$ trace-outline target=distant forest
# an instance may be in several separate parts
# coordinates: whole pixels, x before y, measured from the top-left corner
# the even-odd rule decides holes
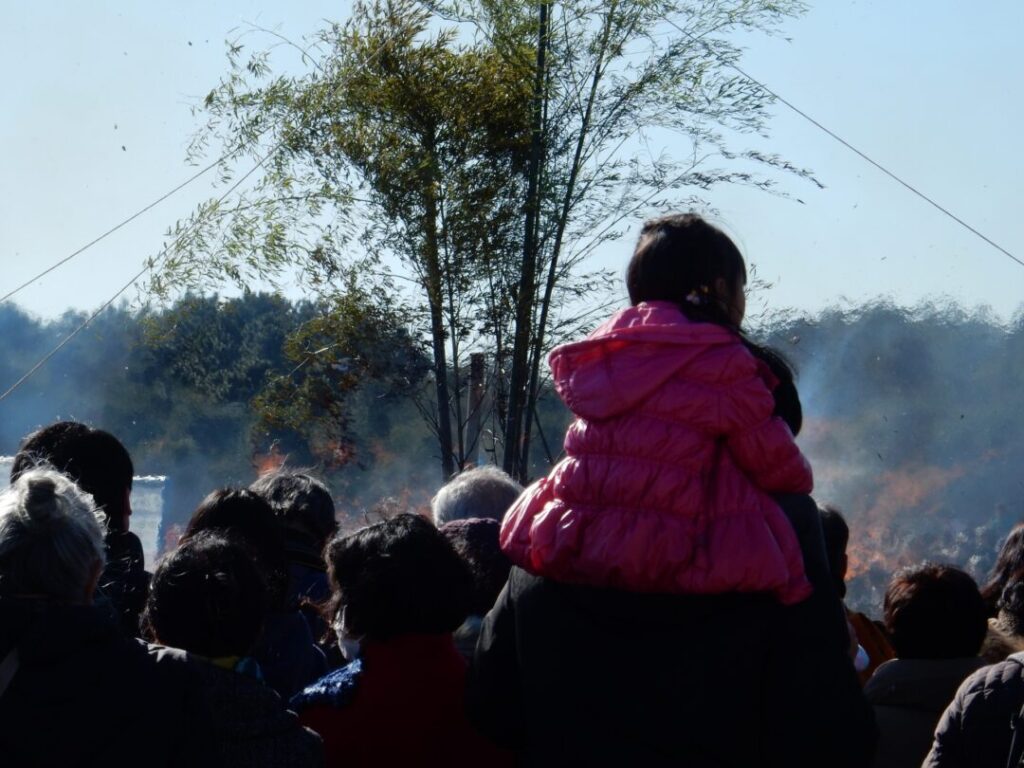
[[[0,453],[13,453],[24,434],[55,419],[75,418],[112,431],[124,441],[134,457],[137,473],[168,475],[167,521],[184,520],[200,497],[217,486],[250,483],[260,465],[281,460],[318,469],[333,486],[341,512],[354,517],[386,496],[412,506],[424,504],[441,481],[437,449],[423,404],[431,373],[424,346],[400,328],[380,328],[367,316],[339,327],[317,327],[318,306],[264,294],[247,294],[238,298],[186,297],[167,310],[110,309],[0,405]],[[1024,442],[1018,435],[1024,407],[1024,320],[1005,325],[951,305],[902,310],[882,302],[853,311],[829,310],[815,317],[779,316],[751,335],[780,349],[797,367],[806,420],[799,442],[814,465],[818,501],[839,506],[851,524],[851,603],[875,609],[893,568],[925,559],[958,563],[983,579],[1004,533],[1024,515]],[[44,322],[9,304],[0,307],[5,353],[0,361],[0,382],[5,390],[84,318],[74,313]],[[556,458],[569,415],[550,391],[541,404],[537,422],[547,444],[531,474],[544,473],[549,452]],[[486,434],[479,461],[490,461]]]

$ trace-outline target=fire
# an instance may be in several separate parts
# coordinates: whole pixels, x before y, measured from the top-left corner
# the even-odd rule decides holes
[[[252,462],[258,476],[262,476],[279,469],[284,465],[288,455],[281,453],[277,441],[274,441],[271,445],[268,452],[264,454],[255,453],[253,457]]]

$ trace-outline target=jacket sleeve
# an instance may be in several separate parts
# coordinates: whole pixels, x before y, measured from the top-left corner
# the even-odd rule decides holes
[[[782,419],[773,416],[774,400],[751,358],[749,373],[726,385],[720,404],[719,422],[724,432],[728,448],[738,465],[757,486],[766,492],[808,494],[813,490],[813,478],[810,465],[797,446],[789,428]]]
[[[466,706],[468,719],[480,733],[500,746],[513,750],[521,749],[524,739],[523,704],[521,700],[520,675],[518,670],[514,602],[510,593],[515,568],[500,594],[494,606],[484,619],[472,662],[467,674]]]
[[[963,718],[965,702],[969,695],[968,688],[972,681],[969,677],[957,693],[954,699],[942,715],[936,730],[932,747],[921,768],[965,768],[972,763],[965,757],[963,739]]]

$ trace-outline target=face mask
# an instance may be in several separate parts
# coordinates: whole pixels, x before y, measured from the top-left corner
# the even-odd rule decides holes
[[[332,627],[337,637],[338,647],[343,657],[347,662],[351,662],[358,658],[361,652],[361,638],[354,638],[348,635],[345,620],[345,610],[344,606],[339,612],[336,617]]]

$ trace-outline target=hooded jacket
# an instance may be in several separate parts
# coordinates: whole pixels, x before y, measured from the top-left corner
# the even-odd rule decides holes
[[[935,729],[943,712],[953,699],[957,690],[966,677],[985,664],[979,657],[945,659],[895,659],[882,664],[867,683],[864,690],[866,698],[874,707],[879,733],[878,747],[873,764],[874,768],[919,768],[929,751]]]
[[[528,488],[504,518],[500,545],[513,562],[530,572],[564,582],[645,592],[708,594],[771,591],[784,603],[796,603],[810,593],[794,531],[769,493],[810,493],[813,483],[811,470],[783,420],[773,417],[774,404],[768,378],[736,334],[716,324],[691,322],[672,302],[648,302],[618,312],[584,341],[556,348],[549,357],[556,389],[576,417],[565,438],[565,458],[545,477]]]

